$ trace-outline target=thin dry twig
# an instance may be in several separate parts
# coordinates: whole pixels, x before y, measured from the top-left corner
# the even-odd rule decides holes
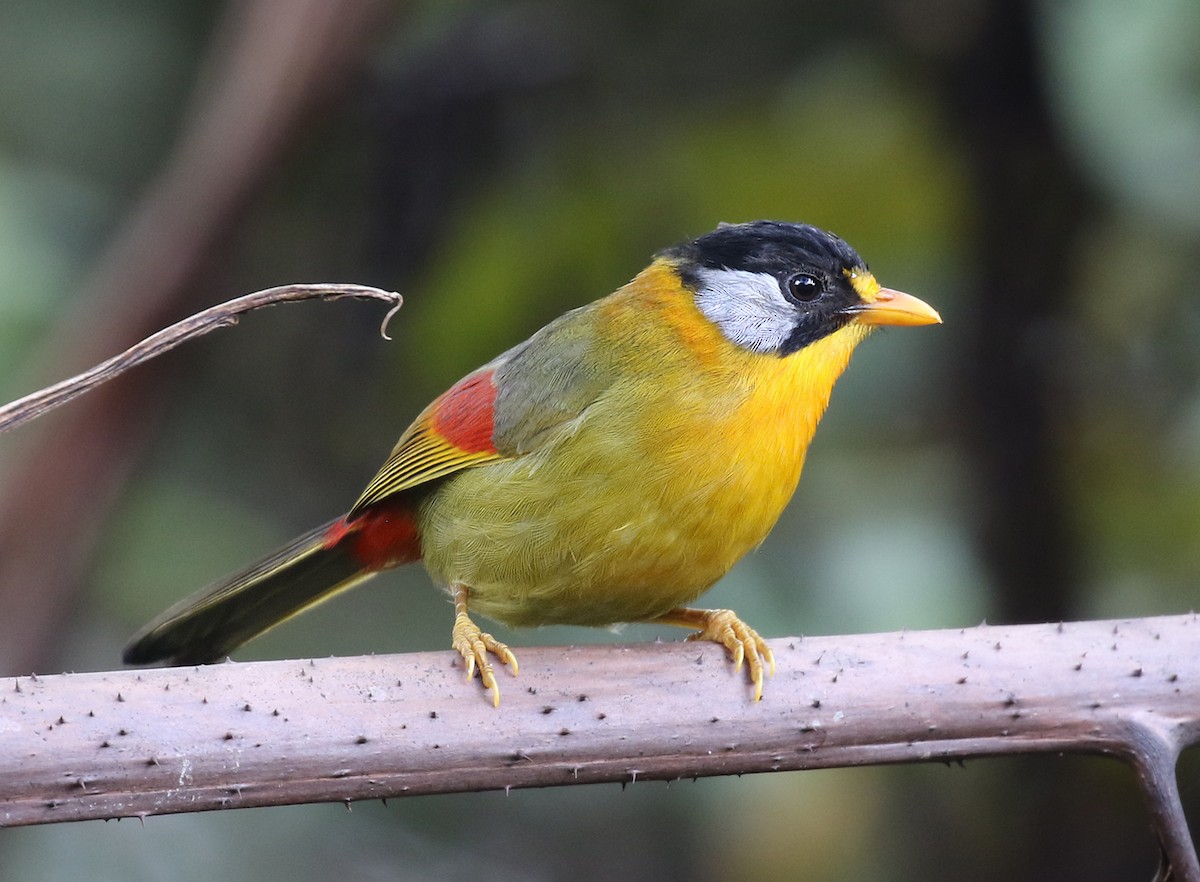
[[[220,328],[236,324],[240,316],[257,309],[281,303],[315,299],[333,300],[342,298],[375,299],[392,304],[380,328],[383,338],[388,339],[387,324],[402,304],[401,295],[362,285],[330,283],[326,284],[297,284],[274,287],[233,299],[204,310],[151,335],[123,352],[75,376],[18,399],[0,408],[0,433],[13,429],[121,374],[133,367],[172,349],[185,342]]]
[[[718,646],[689,643],[526,649],[520,672],[497,711],[476,681],[466,682],[458,655],[444,652],[11,678],[0,699],[0,826],[321,801],[347,801],[445,792],[646,780],[1046,752],[1090,753],[1114,757],[1135,766],[1175,880],[1200,880],[1200,867],[1179,803],[1173,767],[1181,749],[1200,740],[1200,617],[1189,615],[1148,619],[771,640],[780,668],[759,703]]]

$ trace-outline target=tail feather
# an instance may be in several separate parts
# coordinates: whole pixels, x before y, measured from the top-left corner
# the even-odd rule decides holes
[[[174,605],[140,630],[126,646],[123,657],[126,664],[147,664],[164,661],[176,664],[200,664],[220,660],[238,646],[278,624],[368,577],[373,573],[345,543],[328,544],[325,536],[341,522],[339,518],[298,538],[246,570],[210,586]]]

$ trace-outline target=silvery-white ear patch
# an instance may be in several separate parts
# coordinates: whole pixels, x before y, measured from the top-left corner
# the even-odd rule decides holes
[[[733,343],[751,351],[767,353],[779,351],[788,339],[796,321],[796,310],[783,295],[777,278],[770,274],[739,270],[702,268],[693,273],[698,282],[695,298],[698,308]]]

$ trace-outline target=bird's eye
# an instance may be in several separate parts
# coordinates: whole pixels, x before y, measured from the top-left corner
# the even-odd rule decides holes
[[[807,273],[798,273],[787,279],[787,292],[792,299],[799,303],[805,303],[817,300],[823,294],[825,286],[823,281],[817,276]]]

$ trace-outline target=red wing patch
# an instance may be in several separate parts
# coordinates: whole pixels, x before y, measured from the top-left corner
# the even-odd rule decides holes
[[[433,402],[403,434],[384,465],[367,486],[351,510],[351,519],[390,496],[486,462],[504,458],[496,449],[493,439],[496,392],[491,371],[469,375]]]
[[[337,546],[351,531],[351,527],[346,519],[340,519],[329,526],[323,536],[323,546],[327,549],[331,549]]]
[[[366,570],[380,570],[419,560],[421,556],[419,533],[413,513],[407,506],[385,503],[369,509],[352,519],[343,519],[330,526],[323,536],[325,548],[331,548],[344,542],[353,559]]]
[[[489,371],[466,377],[441,396],[435,403],[430,414],[431,429],[449,443],[470,454],[497,452],[493,442],[494,420],[494,409],[497,391],[493,379],[493,372]]]

